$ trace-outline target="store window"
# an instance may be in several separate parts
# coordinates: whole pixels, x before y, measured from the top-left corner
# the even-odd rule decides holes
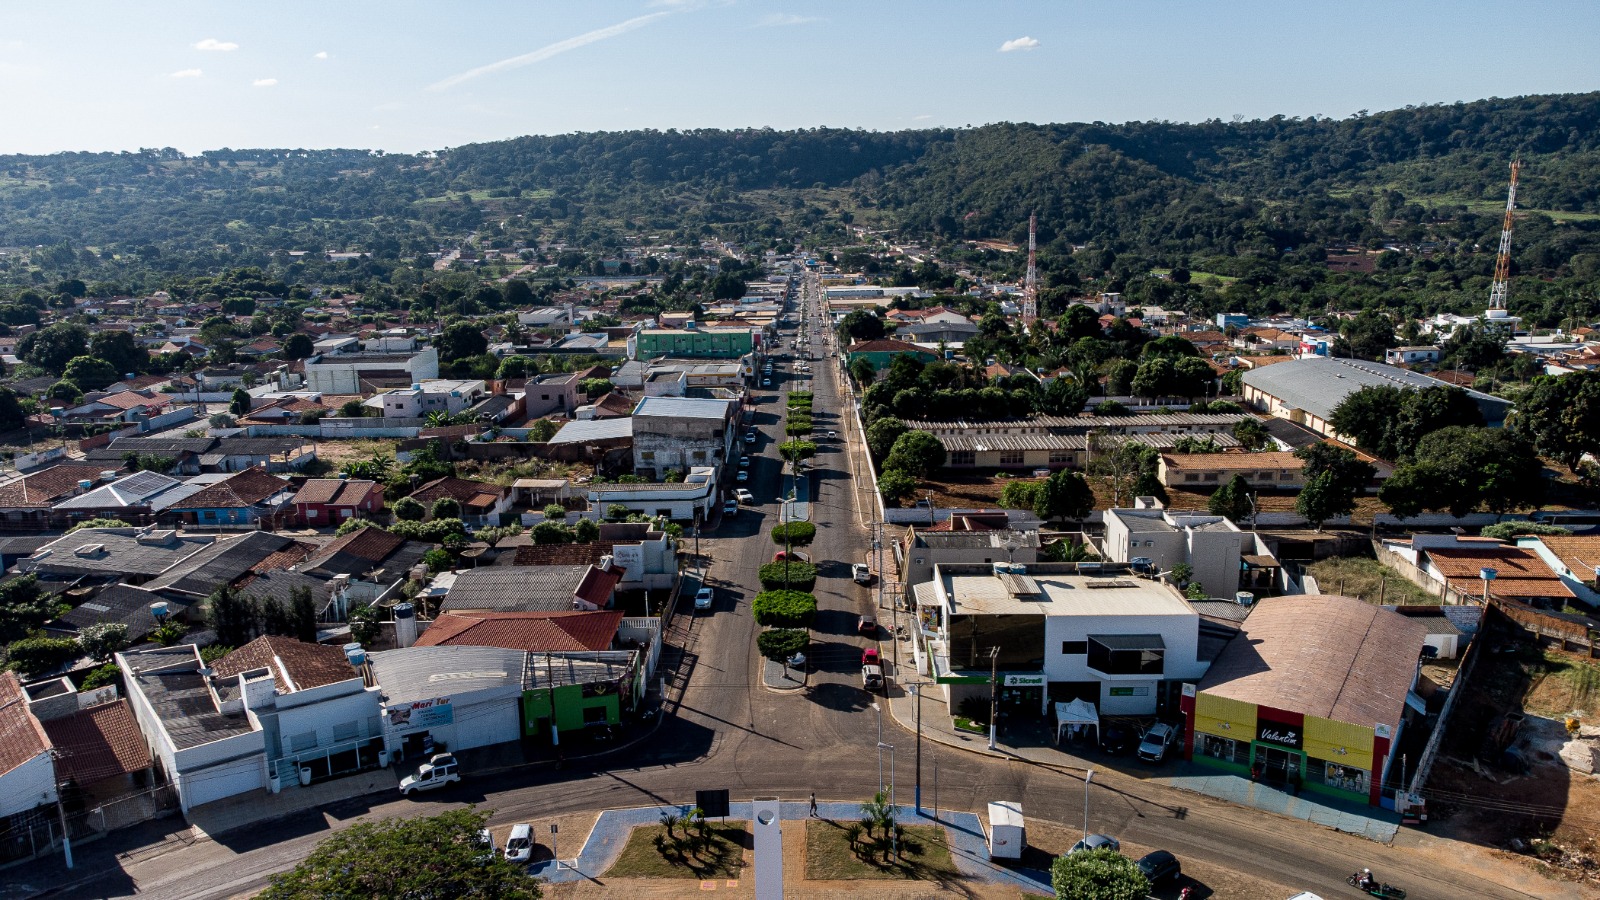
[[[1309,759],[1307,769],[1307,775],[1311,781],[1321,783],[1328,787],[1363,795],[1368,793],[1368,772],[1355,767],[1325,760]]]
[[[999,455],[999,465],[1005,466],[1012,465],[1022,465],[1024,461],[1024,455],[1022,451],[1002,451]]]
[[[1206,757],[1243,766],[1248,765],[1250,747],[1248,743],[1232,739],[1202,733],[1198,735],[1200,739],[1200,751]]]

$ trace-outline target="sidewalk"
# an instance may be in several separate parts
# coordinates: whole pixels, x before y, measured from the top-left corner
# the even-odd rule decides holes
[[[1306,793],[1297,797],[1271,787],[1175,758],[1167,762],[1140,780],[1210,796],[1233,804],[1302,820],[1383,843],[1392,842],[1398,830],[1399,816],[1379,808],[1340,803],[1332,798]],[[899,652],[904,663],[891,681],[889,707],[896,721],[906,730],[917,733],[918,698],[910,688],[927,689],[921,700],[921,737],[952,747],[1000,758],[1026,761],[1063,770],[1081,772],[1091,767],[1085,760],[1056,748],[1051,729],[1033,729],[1031,734],[1016,734],[1010,729],[1003,729],[993,751],[988,748],[988,736],[958,731],[936,684],[915,672],[909,644]],[[1109,768],[1102,761],[1092,767]]]
[[[263,822],[279,819],[346,800],[386,791],[397,797],[399,777],[395,768],[389,767],[332,779],[303,787],[298,785],[286,786],[277,794],[261,791],[241,797],[235,796],[191,808],[187,817],[196,838],[208,838]]]
[[[545,861],[530,867],[530,873],[553,884],[598,879],[617,861],[633,828],[657,824],[663,812],[683,814],[687,806],[661,806],[603,811],[577,856],[556,861]],[[937,820],[918,815],[912,806],[897,805],[899,823],[906,825],[938,823],[946,826],[950,851],[960,871],[968,877],[985,882],[1007,884],[1049,896],[1054,894],[1047,874],[1004,867],[988,860],[986,834],[979,816],[969,812],[942,812]],[[860,802],[818,802],[818,817],[831,821],[855,821],[861,817]],[[810,818],[807,801],[785,801],[779,806],[783,822],[801,825]],[[728,821],[751,820],[750,802],[731,803]],[[803,872],[786,872],[786,882],[805,877]]]

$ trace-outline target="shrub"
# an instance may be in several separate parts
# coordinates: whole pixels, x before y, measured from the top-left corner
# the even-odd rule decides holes
[[[120,684],[120,672],[115,662],[109,662],[91,670],[85,678],[79,691],[90,691],[110,684]]]
[[[1001,495],[1000,504],[1003,508],[1012,509],[1032,510],[1038,495],[1043,486],[1042,482],[1024,481],[1013,481],[1005,485]]]
[[[791,440],[780,444],[779,449],[782,456],[789,460],[811,458],[816,454],[816,445],[813,441]]]
[[[757,623],[765,626],[790,628],[810,626],[818,609],[815,595],[796,590],[777,589],[758,592],[752,604],[752,612]]]
[[[79,658],[81,651],[78,642],[70,638],[26,638],[12,642],[6,649],[10,667],[30,677],[48,673],[60,666]]]
[[[119,519],[111,518],[94,518],[78,523],[70,528],[66,533],[71,533],[81,529],[98,528],[124,528],[131,527],[129,523]]]
[[[771,538],[776,545],[806,546],[814,540],[816,533],[816,527],[814,523],[807,521],[794,521],[776,526],[772,529]]]
[[[1484,527],[1481,531],[1481,536],[1494,538],[1504,541],[1512,541],[1516,536],[1531,535],[1557,536],[1572,534],[1570,530],[1564,527],[1529,521],[1514,521],[1499,523]]]
[[[773,629],[760,632],[757,636],[757,649],[765,657],[776,660],[783,660],[805,650],[810,644],[809,633],[803,629]]]
[[[813,430],[812,424],[810,419],[796,420],[792,419],[785,425],[785,434],[792,436],[800,436],[809,435]]]
[[[916,479],[901,470],[887,470],[880,476],[877,487],[884,500],[891,503],[896,503],[914,493],[918,483]]]
[[[420,521],[426,516],[426,509],[421,502],[411,497],[405,497],[395,502],[391,509],[392,513],[397,519],[405,521]]]
[[[414,522],[402,521],[393,523],[387,530],[404,538],[431,543],[443,543],[445,539],[453,535],[465,536],[467,532],[464,524],[460,518],[437,518],[427,522]]]
[[[780,589],[786,587],[796,590],[809,591],[814,587],[816,579],[816,567],[810,563],[792,561],[788,562],[775,562],[764,564],[759,571],[759,578],[764,589]]]

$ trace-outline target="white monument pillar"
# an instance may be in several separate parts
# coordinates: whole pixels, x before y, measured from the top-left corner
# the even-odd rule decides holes
[[[754,843],[755,892],[756,900],[783,900],[783,857],[780,800],[776,797],[758,797],[752,800],[752,823]]]

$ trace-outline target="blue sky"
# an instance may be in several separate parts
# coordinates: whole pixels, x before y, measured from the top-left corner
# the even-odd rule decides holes
[[[1009,121],[1057,122],[1327,115],[1496,96],[1600,90],[1600,2],[1178,2],[1049,2],[840,0],[620,0],[433,3],[275,0],[271,3],[46,2],[9,4],[0,29],[0,153],[172,146],[188,152],[221,147],[363,147],[412,152],[529,134],[640,128],[841,126],[885,130]]]

